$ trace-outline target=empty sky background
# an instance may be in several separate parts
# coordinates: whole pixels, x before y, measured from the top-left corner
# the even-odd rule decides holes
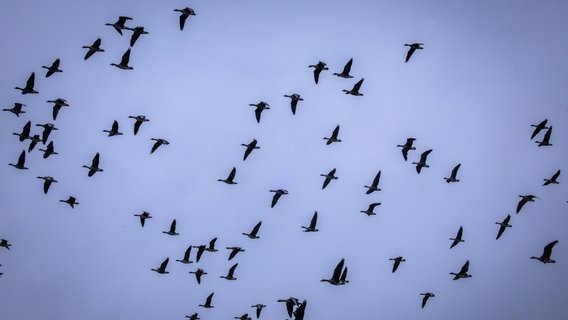
[[[307,300],[306,319],[508,319],[560,318],[568,313],[567,241],[568,107],[566,103],[566,18],[568,7],[563,1],[228,1],[31,1],[21,0],[0,3],[0,28],[3,32],[0,89],[0,106],[8,109],[17,101],[28,105],[20,119],[8,112],[0,112],[0,195],[0,236],[13,244],[10,251],[0,247],[0,319],[179,319],[198,311],[202,319],[229,319],[247,312],[253,314],[252,304],[267,304],[261,319],[286,319],[285,306],[275,300],[292,296]],[[60,129],[51,133],[58,154],[44,160],[38,146],[26,157],[28,170],[21,171],[9,166],[29,144],[12,135],[31,119],[33,133],[41,133],[38,123],[52,122]],[[121,14],[134,18],[126,26],[143,26],[150,34],[141,36],[132,49],[129,72],[112,67],[129,46],[130,30],[121,36],[110,26]],[[216,236],[219,253],[205,252],[199,264],[183,265],[178,262],[188,245],[205,244]],[[538,147],[530,138],[532,125],[546,118],[553,127],[550,147]],[[342,257],[349,269],[349,285],[338,286],[322,283]],[[540,255],[546,243],[559,239],[551,257],[559,262],[545,265],[528,257]],[[36,72],[36,95],[22,95],[13,87],[24,85],[31,72]],[[430,147],[429,167],[418,174],[411,163]],[[85,48],[99,36],[104,50],[84,62]],[[98,151],[104,171],[89,177],[85,168]],[[396,144],[403,144],[408,136],[418,138],[405,163]],[[177,10],[187,6],[197,11],[179,31]],[[382,191],[367,195],[364,188],[380,169]],[[329,65],[316,86],[310,67],[320,59]],[[56,121],[51,120],[52,99],[65,98],[71,106],[62,108]],[[46,79],[42,65],[49,65],[59,57],[63,71]],[[134,137],[130,115],[140,114],[150,119]],[[541,198],[513,214],[521,194],[534,194]],[[257,124],[251,104],[262,100],[271,104]],[[297,92],[304,98],[293,117],[286,95]],[[470,260],[470,279],[450,280],[466,260]],[[354,58],[351,80],[334,76],[350,58]],[[318,233],[302,233],[315,210],[319,212]],[[497,224],[511,213],[511,227],[496,242]],[[51,175],[58,180],[45,196],[38,176]],[[324,140],[339,123],[342,142],[326,146]],[[322,176],[334,167],[339,178],[321,191]],[[291,192],[270,209],[273,188],[283,188]],[[362,97],[342,94],[363,76]],[[460,226],[464,227],[465,242],[450,250],[450,242]],[[425,43],[405,65],[406,43]],[[244,146],[255,137],[260,147],[243,162]],[[447,184],[443,179],[460,162],[459,183]],[[109,128],[116,119],[124,136],[108,137],[101,131]],[[257,241],[243,237],[258,221],[263,221]],[[149,154],[153,138],[165,138],[171,143]],[[216,181],[225,177],[235,165],[237,186]],[[209,272],[199,286],[191,274],[198,266]],[[153,215],[143,229],[134,215],[145,210]],[[237,261],[236,282],[219,279]],[[166,257],[170,257],[167,276],[152,272]],[[246,250],[229,262],[227,246],[241,246]],[[371,218],[359,212],[373,202],[382,202]],[[406,260],[392,275],[390,257],[405,256]],[[163,234],[175,217],[180,235],[173,237]],[[73,209],[57,200],[73,195],[81,203]],[[560,168],[560,185],[541,185]],[[420,293],[428,291],[436,294],[422,310]],[[197,307],[214,291],[213,310]]]

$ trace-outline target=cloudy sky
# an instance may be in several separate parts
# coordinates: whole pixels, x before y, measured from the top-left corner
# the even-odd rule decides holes
[[[251,304],[267,304],[261,319],[287,319],[284,305],[275,301],[292,296],[307,300],[306,319],[476,319],[557,319],[567,314],[568,278],[565,274],[568,249],[566,237],[568,198],[564,174],[568,173],[568,107],[566,103],[565,22],[568,6],[560,1],[271,1],[249,0],[179,1],[123,1],[21,0],[0,3],[0,29],[4,30],[0,85],[0,106],[8,109],[16,102],[27,104],[21,116],[0,112],[0,178],[0,237],[12,242],[10,251],[0,247],[0,314],[2,319],[180,319],[197,311],[202,319],[229,319],[253,311]],[[58,129],[49,136],[59,154],[43,159],[38,147],[26,156],[27,171],[10,167],[30,142],[20,142],[11,132],[19,132],[27,121],[32,121],[32,134],[42,133],[36,125],[52,121]],[[113,67],[129,47],[131,30],[119,35],[110,25],[120,16],[132,17],[127,27],[144,26],[149,33],[141,36],[131,50],[130,72]],[[216,236],[219,252],[206,252],[198,264],[178,264],[187,246],[205,244]],[[538,147],[530,138],[533,125],[545,119],[552,125],[551,147]],[[349,270],[349,285],[334,286],[324,282],[342,257]],[[545,265],[528,257],[540,255],[546,243],[559,239],[551,257],[559,262]],[[85,48],[100,36],[104,51],[84,61]],[[469,259],[472,278],[453,281],[449,272],[456,272]],[[177,10],[188,6],[196,11],[180,32]],[[23,86],[34,71],[36,95],[23,95],[13,87]],[[310,65],[322,60],[329,66],[316,86]],[[85,167],[98,151],[102,171],[89,178]],[[406,163],[397,147],[410,137],[417,139]],[[69,101],[53,122],[49,100],[59,98]],[[420,175],[412,164],[426,149],[434,149]],[[141,114],[150,118],[134,137],[130,115]],[[367,196],[364,188],[381,169],[380,191]],[[299,93],[304,99],[293,116],[285,94]],[[62,71],[46,79],[42,65],[49,65],[59,57]],[[251,104],[261,101],[271,104],[257,124]],[[318,233],[302,233],[315,210],[319,213]],[[497,224],[511,213],[511,227],[496,242]],[[519,194],[540,197],[515,214]],[[334,77],[351,57],[353,79]],[[450,250],[450,239],[463,225],[465,242]],[[243,161],[243,146],[256,137],[259,148]],[[425,43],[405,64],[406,43]],[[323,175],[335,167],[338,178],[322,191]],[[289,190],[274,208],[270,208],[273,188]],[[37,175],[57,178],[46,196]],[[324,139],[339,125],[341,143],[326,145]],[[460,162],[459,183],[447,183],[443,179]],[[359,98],[342,93],[364,77]],[[152,138],[165,138],[171,143],[150,154]],[[219,279],[237,261],[236,282]],[[256,241],[244,236],[259,220],[263,222]],[[167,276],[152,272],[166,257],[170,257]],[[375,201],[382,203],[371,218],[359,212]],[[107,137],[105,133],[117,119],[123,136]],[[407,259],[393,275],[389,258],[398,256]],[[208,272],[199,286],[190,273],[199,267]],[[227,246],[242,246],[245,250],[229,262]],[[220,183],[234,166],[238,185]],[[142,229],[136,214],[146,210],[153,216]],[[173,219],[177,219],[178,237],[164,234]],[[214,291],[213,310],[197,307]],[[541,185],[560,168],[559,185]],[[74,195],[79,203],[74,209],[58,201]],[[420,292],[436,293],[422,310]]]

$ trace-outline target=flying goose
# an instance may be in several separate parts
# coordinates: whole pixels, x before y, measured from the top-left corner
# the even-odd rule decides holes
[[[304,99],[298,94],[295,93],[291,95],[284,95],[284,97],[287,97],[291,99],[291,110],[293,114],[294,115],[295,115],[297,107],[298,101],[303,101]]]
[[[118,64],[113,63],[109,64],[123,70],[133,70],[133,67],[129,66],[128,65],[129,62],[131,49],[129,48],[123,55],[119,64]]]
[[[244,252],[245,250],[240,247],[227,247],[225,248],[231,250],[231,252],[228,258],[228,262],[229,261],[235,257],[239,252]]]
[[[535,259],[540,261],[545,264],[550,263],[555,263],[556,261],[551,259],[550,257],[552,252],[553,247],[558,243],[558,239],[545,246],[542,255],[539,257],[531,256],[530,259]]]
[[[257,234],[262,223],[262,221],[259,221],[253,228],[251,232],[249,233],[243,233],[241,234],[245,235],[251,239],[258,239],[259,237]]]
[[[506,229],[507,227],[511,227],[513,226],[509,224],[510,218],[511,218],[509,214],[508,214],[506,218],[501,222],[496,222],[494,223],[500,225],[496,239],[496,240],[500,238],[503,233]]]
[[[19,157],[17,162],[16,164],[10,163],[8,164],[18,169],[23,170],[28,169],[29,168],[25,167],[25,150],[23,150]]]
[[[186,250],[184,254],[184,256],[182,260],[178,260],[176,259],[177,262],[180,262],[184,264],[189,264],[193,262],[190,259],[189,261],[191,251],[192,249],[192,245],[190,245]]]
[[[22,95],[23,94],[35,94],[39,93],[38,91],[34,90],[35,74],[36,73],[32,72],[28,79],[24,88],[16,87],[14,89],[21,90]]]
[[[52,183],[56,183],[59,182],[52,177],[50,176],[39,176],[36,178],[44,180],[43,187],[44,194],[48,194],[47,193]]]
[[[258,149],[261,148],[257,146],[257,141],[258,140],[254,139],[248,144],[241,144],[241,145],[246,147],[245,153],[244,154],[243,161],[245,161],[250,154],[254,149]]]
[[[196,247],[198,251],[197,250],[196,257],[196,262],[200,262],[199,261],[202,255],[206,250],[205,250],[207,246],[205,245],[200,245]]]
[[[314,65],[310,65],[307,67],[313,67],[314,69],[314,79],[316,84],[318,84],[319,78],[319,76],[322,70],[329,70],[325,62],[320,61],[316,64]]]
[[[167,274],[170,272],[166,271],[166,268],[169,261],[169,257],[163,261],[158,269],[154,269],[152,268],[151,270],[156,272],[160,274]]]
[[[518,203],[516,210],[516,214],[518,214],[524,205],[528,202],[534,202],[534,199],[541,199],[534,195],[520,195],[518,196],[522,198],[521,199]]]
[[[11,245],[8,241],[9,240],[3,239],[1,239],[0,242],[0,247],[3,247],[9,250]]]
[[[306,304],[307,306],[307,302],[305,299],[298,307],[294,312],[294,319],[297,320],[302,320],[304,319]]]
[[[281,196],[283,195],[287,195],[288,193],[288,191],[283,189],[278,189],[274,190],[268,190],[275,193],[272,199],[271,206],[272,209],[276,204]]]
[[[172,223],[171,223],[169,231],[163,231],[161,232],[172,236],[177,235],[179,235],[179,233],[176,233],[176,219],[173,219]]]
[[[322,186],[322,190],[325,189],[332,179],[333,180],[337,179],[339,178],[335,176],[336,168],[333,168],[329,173],[325,174],[321,174],[319,175],[325,177],[325,179]]]
[[[47,141],[52,130],[59,130],[51,123],[47,123],[43,124],[36,124],[36,126],[39,126],[44,128],[43,132],[42,133],[42,144],[43,142],[44,146]]]
[[[125,29],[127,29],[131,31],[133,31],[130,42],[130,47],[133,47],[140,35],[145,34],[149,34],[148,32],[144,30],[144,27],[140,26],[138,26],[134,28],[125,27]]]
[[[302,226],[303,229],[305,229],[304,232],[315,232],[320,231],[316,228],[317,220],[317,211],[315,211],[311,219],[310,223],[308,227]]]
[[[418,174],[420,173],[422,168],[424,167],[428,168],[429,166],[427,163],[426,165],[427,157],[432,151],[432,149],[429,149],[421,154],[421,156],[419,162],[414,162],[411,164],[416,164],[416,170]]]
[[[137,116],[130,116],[127,118],[131,118],[136,120],[134,124],[134,135],[136,135],[142,123],[144,122],[151,121],[148,119],[143,115],[139,115]]]
[[[234,166],[226,179],[220,179],[216,180],[219,181],[223,182],[227,184],[236,184],[238,183],[234,181],[234,178],[236,173],[236,169]]]
[[[49,67],[47,66],[42,66],[42,68],[44,68],[48,70],[46,74],[46,78],[50,77],[53,74],[57,72],[61,72],[63,71],[59,69],[60,61],[60,60],[58,57]]]
[[[463,265],[458,273],[450,272],[451,275],[455,275],[454,276],[453,280],[457,280],[463,278],[469,278],[472,276],[467,273],[469,268],[469,261],[468,259],[464,265]]]
[[[544,186],[551,184],[559,184],[559,182],[557,180],[561,172],[561,170],[557,170],[557,171],[552,177],[548,179],[544,179],[545,183],[544,181],[543,187]]]
[[[381,190],[378,186],[380,179],[381,175],[381,171],[379,170],[372,182],[371,186],[369,186],[365,185],[364,187],[368,189],[366,192],[366,194],[370,194],[375,191],[381,191]]]
[[[359,212],[367,214],[368,216],[375,215],[377,214],[373,212],[375,207],[381,205],[381,203],[371,203],[367,209],[366,210],[362,210]]]
[[[151,140],[156,141],[152,147],[150,154],[154,153],[161,145],[169,145],[169,142],[166,140],[165,139],[151,138]]]
[[[84,48],[89,49],[84,57],[84,60],[86,60],[94,54],[94,53],[98,52],[102,52],[106,51],[100,48],[101,42],[101,38],[97,38],[93,43],[93,44],[89,46],[85,46],[81,47]]]
[[[254,106],[256,107],[255,112],[255,116],[258,124],[260,122],[261,116],[262,111],[266,109],[270,109],[270,107],[268,103],[261,101],[259,103],[255,104],[249,104],[249,106]]]
[[[59,98],[58,99],[45,101],[49,103],[54,103],[52,114],[53,120],[55,121],[60,110],[62,106],[69,106],[69,105],[65,99]]]
[[[19,141],[22,142],[26,140],[27,139],[31,139],[30,133],[31,127],[31,121],[28,121],[24,126],[22,129],[21,133],[11,133],[19,137]]]
[[[84,165],[81,167],[89,169],[88,176],[91,177],[97,172],[101,172],[104,170],[99,168],[99,157],[100,157],[99,153],[95,153],[97,154],[93,157],[92,162],[90,166]]]
[[[421,293],[419,294],[424,296],[422,300],[422,308],[424,308],[426,304],[426,303],[430,297],[435,297],[435,295],[434,294],[430,292],[425,292],[427,293]]]
[[[235,316],[234,319],[245,320],[251,320],[253,319],[249,317],[248,313],[246,313],[244,314],[239,317]]]
[[[421,46],[425,44],[422,43],[414,43],[410,44],[406,44],[403,46],[408,46],[409,48],[405,59],[405,63],[409,61],[409,60],[413,54],[417,49],[421,50],[424,48]]]
[[[456,178],[457,174],[458,171],[461,165],[461,163],[459,163],[452,169],[450,177],[446,177],[443,179],[445,179],[447,183],[454,182],[459,182],[460,180]]]
[[[43,157],[45,159],[47,159],[50,155],[54,154],[58,154],[59,153],[54,151],[54,146],[53,141],[49,141],[51,142],[47,145],[46,149],[42,149],[40,148],[39,150],[44,152]]]
[[[182,30],[182,32],[186,21],[190,14],[191,15],[195,16],[196,15],[194,10],[192,8],[186,7],[182,9],[174,9],[174,11],[182,13],[181,14],[179,18],[179,22],[180,30]]]
[[[186,315],[185,318],[189,318],[189,320],[198,320],[202,319],[198,317],[198,313],[195,313],[189,316]]]
[[[216,237],[211,240],[210,241],[208,247],[205,248],[205,251],[211,252],[215,252],[219,251],[215,248],[215,244],[217,240],[217,237]]]
[[[463,227],[461,225],[460,227],[455,237],[456,238],[450,238],[450,240],[453,240],[452,245],[451,243],[450,249],[454,247],[461,242],[464,242],[464,240],[462,240],[463,231]]]
[[[299,300],[297,298],[291,297],[287,299],[280,299],[276,301],[279,302],[285,302],[287,311],[290,318],[292,318],[294,305],[295,306],[299,306],[300,304]]]
[[[542,146],[552,146],[552,144],[548,141],[550,140],[551,132],[553,127],[551,126],[550,126],[547,131],[546,131],[542,141],[535,141],[537,142],[539,147]]]
[[[22,107],[27,105],[20,103],[14,103],[14,106],[11,108],[10,109],[6,108],[2,109],[2,111],[7,111],[12,113],[19,117],[20,114],[26,113],[26,111],[24,111],[23,112]]]
[[[67,200],[60,200],[58,201],[63,202],[68,204],[72,207],[70,208],[74,208],[74,205],[78,205],[80,203],[76,202],[76,198],[72,196],[69,196]]]
[[[39,135],[36,134],[30,138],[30,144],[28,148],[28,153],[30,153],[41,140],[39,136]]]
[[[544,119],[544,120],[540,122],[541,123],[534,125],[535,124],[531,124],[532,127],[536,127],[535,128],[531,136],[531,141],[541,130],[545,129],[549,129],[548,128],[546,125],[548,120],[546,119]]]
[[[211,301],[214,294],[214,292],[210,294],[207,298],[205,304],[199,304],[199,306],[206,308],[211,308],[215,307],[211,305]]]
[[[322,139],[327,140],[326,145],[329,145],[334,142],[342,142],[340,141],[342,140],[338,139],[338,135],[340,127],[338,124],[334,130],[333,129],[332,135],[328,138],[329,137],[325,137]]]
[[[114,27],[115,30],[121,35],[123,35],[122,30],[122,29],[126,29],[125,24],[126,21],[128,20],[132,20],[132,18],[125,16],[119,16],[118,20],[114,23],[105,23],[105,25],[108,25]]]
[[[140,214],[136,214],[133,216],[138,216],[140,219],[141,226],[144,227],[145,223],[145,220],[148,219],[152,218],[152,217],[149,212],[144,211]]]
[[[342,72],[340,73],[333,73],[333,75],[344,78],[354,78],[349,74],[352,66],[353,61],[352,57],[345,65]]]
[[[319,281],[323,282],[327,282],[333,285],[341,285],[343,284],[340,279],[344,264],[344,259],[342,258],[335,268],[331,278],[329,279],[322,279]]]
[[[356,96],[363,96],[363,94],[359,92],[361,86],[364,80],[364,78],[363,78],[357,82],[350,91],[345,89],[341,90],[346,93],[344,94],[350,94]]]
[[[400,256],[395,258],[390,258],[388,259],[394,261],[394,263],[392,269],[392,273],[394,273],[398,268],[401,262],[405,262],[406,261],[403,257]]]
[[[397,147],[401,147],[402,149],[402,154],[405,161],[407,161],[407,155],[409,150],[415,150],[416,148],[412,146],[414,141],[417,139],[415,138],[407,138],[407,140],[405,144],[403,145],[397,145]]]
[[[112,125],[111,130],[104,130],[102,131],[108,133],[108,137],[118,135],[123,135],[123,133],[119,132],[119,125],[117,121],[118,120],[114,120],[114,121]]]
[[[199,285],[201,282],[201,278],[202,276],[208,274],[203,269],[199,268],[198,267],[196,271],[191,271],[188,273],[195,274],[196,279]]]
[[[227,280],[236,280],[238,279],[233,276],[235,270],[238,265],[238,263],[235,263],[229,270],[226,276],[220,276],[220,278],[223,278]]]
[[[266,305],[261,304],[257,304],[250,307],[255,308],[256,308],[256,318],[258,319],[260,316],[261,312],[264,307],[266,307]]]

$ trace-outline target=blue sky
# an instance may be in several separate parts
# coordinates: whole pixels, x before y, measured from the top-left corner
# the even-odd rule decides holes
[[[198,311],[202,319],[230,318],[255,311],[249,306],[259,303],[268,305],[260,319],[286,319],[285,307],[275,300],[292,296],[307,300],[306,319],[379,318],[400,319],[559,318],[567,313],[568,280],[562,267],[568,256],[565,234],[568,193],[565,186],[568,108],[565,103],[564,22],[568,7],[560,1],[534,2],[358,1],[110,1],[84,2],[62,1],[22,1],[0,4],[0,29],[5,30],[0,91],[2,109],[19,102],[27,105],[19,119],[9,112],[0,113],[1,177],[0,237],[13,243],[10,251],[0,248],[0,309],[4,319],[131,319],[180,318]],[[9,166],[28,145],[12,135],[32,120],[32,133],[41,133],[34,124],[52,122],[60,129],[50,135],[59,154],[43,160],[37,146],[25,159],[29,170],[20,171]],[[129,47],[130,31],[121,36],[108,25],[122,15],[134,18],[126,26],[143,26],[150,34],[141,36],[132,48],[130,64],[135,70],[125,71],[112,67]],[[200,262],[187,265],[178,263],[188,245],[206,244],[216,236],[219,253],[205,253]],[[530,138],[533,125],[546,118],[553,127],[550,147],[538,147]],[[318,281],[329,277],[341,257],[349,269],[349,285],[337,287]],[[559,240],[552,254],[557,263],[544,265],[528,257],[541,254],[545,244]],[[21,95],[14,87],[24,85],[31,72],[36,72],[36,95]],[[84,62],[85,48],[100,36],[104,51]],[[196,11],[180,32],[176,10],[187,6]],[[516,215],[514,211],[521,194],[534,194],[540,197]],[[98,151],[102,171],[89,178],[84,168]],[[425,47],[404,64],[405,43],[422,42]],[[250,103],[269,102],[271,107],[257,124]],[[406,163],[397,147],[410,136],[417,139]],[[69,101],[53,122],[50,104],[44,101],[58,98]],[[43,68],[60,57],[63,72],[46,79]],[[331,70],[323,71],[316,86],[309,64],[325,61]],[[434,149],[419,176],[412,164],[426,149]],[[134,137],[130,115],[140,114],[150,119]],[[380,191],[366,196],[363,186],[369,184],[381,169]],[[471,279],[450,280],[467,259],[470,263]],[[510,214],[512,227],[496,242],[497,224]],[[293,117],[286,94],[299,93],[304,98]],[[57,179],[46,196],[36,176],[51,175]],[[349,80],[334,76],[351,57],[354,61]],[[301,232],[317,209],[319,233]],[[107,137],[103,131],[116,119],[124,136]],[[334,167],[339,178],[322,191],[323,175]],[[465,242],[450,250],[450,242],[460,226],[464,227]],[[269,208],[273,188],[288,189],[275,208]],[[260,147],[243,162],[244,146],[255,137]],[[459,183],[447,184],[443,179],[460,162]],[[362,98],[343,94],[363,77]],[[324,140],[339,124],[341,142],[326,146]],[[150,155],[151,138],[163,138],[171,142]],[[260,239],[252,240],[242,236],[261,220]],[[180,235],[173,238],[162,233],[175,217]],[[407,259],[393,275],[389,258],[400,255]],[[134,215],[145,210],[153,215],[143,229]],[[199,267],[208,272],[199,286],[189,273]],[[216,181],[224,177],[236,166],[236,186]],[[236,282],[219,279],[237,261]],[[73,195],[81,202],[74,210],[57,200]],[[170,257],[167,276],[152,272],[166,257]],[[419,293],[428,291],[437,295],[421,310]],[[227,246],[241,246],[246,250],[229,262]],[[359,212],[373,202],[382,202],[371,218]],[[197,307],[214,291],[213,310]],[[541,185],[560,168],[559,185]]]

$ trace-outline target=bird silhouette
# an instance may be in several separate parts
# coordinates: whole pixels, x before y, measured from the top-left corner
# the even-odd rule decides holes
[[[74,206],[79,204],[76,200],[76,198],[72,196],[69,196],[68,199],[64,200],[60,200],[58,201],[66,203],[72,207],[70,208],[74,208]]]
[[[251,239],[258,239],[259,237],[257,234],[259,230],[262,223],[262,221],[259,221],[253,228],[251,232],[249,233],[243,233],[241,234],[245,235]]]
[[[318,214],[317,216],[317,211],[315,211],[311,219],[310,223],[308,227],[302,226],[303,229],[305,229],[304,232],[315,232],[319,231],[316,227]]]
[[[261,116],[262,111],[266,109],[270,109],[270,107],[268,103],[261,101],[259,103],[255,104],[249,104],[249,106],[254,106],[256,107],[255,112],[255,117],[258,123],[260,122]]]
[[[543,187],[544,186],[551,184],[559,184],[559,182],[557,180],[561,172],[561,170],[557,170],[557,171],[552,177],[548,179],[544,179]]]
[[[23,112],[22,107],[27,105],[20,103],[14,103],[14,106],[11,108],[5,108],[1,110],[3,111],[7,111],[12,113],[19,117],[20,114],[26,113],[26,111],[24,111]]]
[[[316,64],[314,65],[310,65],[307,67],[313,67],[314,69],[313,74],[314,72],[314,80],[316,84],[318,84],[321,71],[325,70],[329,70],[325,62],[320,61]]]
[[[100,48],[101,42],[101,38],[97,38],[90,46],[84,46],[81,48],[89,49],[85,55],[84,58],[84,60],[86,60],[91,57],[94,53],[98,52],[102,52],[106,51]]]
[[[34,91],[35,73],[32,72],[28,79],[24,88],[19,87],[15,87],[15,89],[20,90],[22,94],[38,94],[39,92],[35,90]]]
[[[510,218],[511,218],[510,215],[506,215],[508,216],[501,222],[496,222],[494,223],[500,225],[497,236],[496,235],[496,240],[500,238],[503,233],[506,229],[507,227],[511,227],[513,226],[509,224]]]
[[[339,178],[335,176],[336,169],[334,167],[331,171],[326,174],[321,174],[319,175],[325,177],[325,179],[322,186],[322,190],[325,189],[330,182],[331,180],[335,180]]]
[[[169,258],[166,258],[161,264],[159,268],[157,269],[151,269],[151,270],[156,272],[160,274],[167,274],[170,272],[166,271],[166,268],[169,261]]]
[[[151,121],[148,119],[143,115],[139,115],[137,116],[130,116],[127,118],[131,118],[136,120],[134,124],[134,135],[136,135],[137,134],[142,123],[144,122]]]
[[[144,211],[140,214],[134,214],[134,216],[138,216],[140,220],[141,225],[143,228],[145,224],[145,220],[148,219],[152,218],[152,217],[149,212]]]
[[[217,180],[225,183],[228,184],[238,184],[234,180],[236,172],[236,168],[234,166],[226,179],[219,179]]]
[[[366,210],[362,210],[359,212],[367,214],[368,216],[375,215],[377,214],[375,213],[374,212],[374,208],[377,206],[381,205],[381,203],[371,203],[367,209]]]
[[[14,163],[9,163],[9,165],[14,167],[17,169],[24,170],[29,168],[25,167],[25,150],[23,150],[20,155],[18,159],[17,163],[13,164]]]
[[[125,16],[119,16],[118,20],[114,23],[105,23],[105,25],[107,25],[111,26],[121,35],[123,35],[122,30],[128,28],[124,26],[127,20],[132,20],[132,18]]]
[[[339,140],[338,138],[338,134],[340,129],[340,127],[338,124],[333,131],[331,136],[329,137],[325,137],[322,139],[327,140],[326,145],[329,145],[334,142],[341,142],[340,138]]]
[[[283,189],[277,189],[275,190],[268,190],[275,193],[272,199],[271,206],[272,209],[277,203],[281,196],[284,195],[288,194],[288,191]]]
[[[467,273],[469,268],[469,261],[470,260],[466,261],[464,265],[463,265],[458,273],[450,272],[451,275],[455,275],[454,276],[453,280],[456,280],[464,278],[469,278],[472,276]]]
[[[212,297],[213,299],[214,292],[210,294],[206,299],[206,300],[205,304],[199,304],[199,306],[206,308],[212,308],[215,306],[211,305]]]
[[[371,185],[369,186],[365,185],[364,187],[368,189],[366,192],[366,194],[370,194],[375,191],[381,191],[381,190],[378,186],[380,180],[381,174],[381,172],[380,169],[374,178]]]
[[[223,278],[227,280],[236,280],[238,279],[234,277],[234,272],[236,268],[238,265],[238,263],[235,263],[229,270],[226,276],[220,276],[220,278]]]
[[[395,258],[390,258],[388,259],[394,261],[394,263],[392,269],[392,273],[394,273],[398,268],[401,262],[405,262],[406,261],[403,257],[400,256]]]
[[[161,232],[172,236],[177,235],[179,235],[180,234],[176,232],[176,219],[173,219],[172,223],[171,223],[169,231],[163,231]]]
[[[556,241],[551,242],[544,247],[542,255],[539,257],[531,256],[530,259],[535,259],[540,261],[545,264],[550,263],[555,263],[556,261],[551,259],[550,257],[552,252],[553,247],[558,243],[558,240],[554,240]]]
[[[293,114],[294,115],[295,115],[297,107],[298,101],[303,101],[304,99],[298,94],[295,93],[291,95],[284,95],[284,97],[287,97],[291,99],[291,110]]]
[[[408,46],[409,48],[405,59],[405,63],[408,62],[411,57],[415,51],[416,49],[421,50],[423,49],[422,45],[425,45],[422,43],[414,43],[410,44],[406,44],[403,46]]]
[[[138,26],[134,28],[125,27],[124,29],[126,29],[132,31],[133,31],[130,42],[130,47],[133,47],[136,42],[140,36],[140,35],[145,34],[149,34],[148,32],[144,30],[144,27],[140,26]]]
[[[332,74],[342,78],[354,78],[349,74],[352,66],[353,61],[352,57],[345,65],[341,73],[334,73]]]
[[[112,125],[111,130],[104,130],[102,131],[108,133],[108,135],[109,137],[119,135],[123,135],[123,133],[119,132],[119,125],[117,121],[118,120],[114,120],[113,124]]]
[[[152,147],[150,154],[154,153],[161,145],[169,145],[169,143],[167,140],[159,138],[151,138],[151,140],[155,141],[154,145]]]
[[[461,242],[465,242],[464,241],[462,238],[463,232],[463,228],[461,225],[460,227],[455,237],[456,238],[450,238],[450,240],[453,240],[452,245],[451,243],[450,249],[454,247]]]
[[[96,153],[96,154],[93,158],[90,166],[84,165],[83,166],[84,168],[88,168],[89,169],[88,176],[91,177],[97,172],[101,172],[104,170],[100,168],[99,167],[99,160],[100,156],[99,153]]]
[[[457,174],[458,171],[461,165],[461,164],[462,163],[458,164],[452,169],[450,177],[446,177],[443,179],[445,179],[447,183],[454,182],[459,182],[460,180],[456,178]]]
[[[248,144],[241,144],[241,145],[246,147],[245,153],[244,154],[243,161],[245,161],[250,154],[254,149],[258,149],[261,148],[257,146],[257,141],[258,140],[254,139]]]
[[[43,187],[44,194],[47,194],[52,183],[56,183],[59,182],[52,177],[50,176],[39,176],[36,178],[44,180]]]
[[[46,74],[46,78],[50,77],[52,75],[57,72],[61,72],[63,71],[59,69],[60,61],[60,60],[58,57],[49,67],[47,66],[42,66],[42,68],[44,68],[48,70]]]
[[[119,64],[118,64],[113,63],[109,64],[123,70],[133,70],[133,67],[129,66],[128,65],[129,62],[131,49],[129,48],[123,55]]]
[[[343,92],[345,92],[345,94],[350,94],[356,96],[363,96],[363,94],[359,92],[361,86],[364,80],[364,78],[363,78],[357,82],[353,87],[351,90],[343,89]]]
[[[428,150],[423,152],[421,155],[419,162],[414,162],[411,164],[416,164],[416,170],[418,174],[420,173],[422,168],[424,167],[428,168],[430,166],[426,163],[428,155],[432,152],[432,148]]]
[[[195,16],[196,15],[194,10],[192,8],[186,7],[182,9],[174,9],[174,11],[182,13],[181,14],[179,18],[179,22],[180,30],[182,30],[183,31],[185,23],[188,17],[191,15]]]

